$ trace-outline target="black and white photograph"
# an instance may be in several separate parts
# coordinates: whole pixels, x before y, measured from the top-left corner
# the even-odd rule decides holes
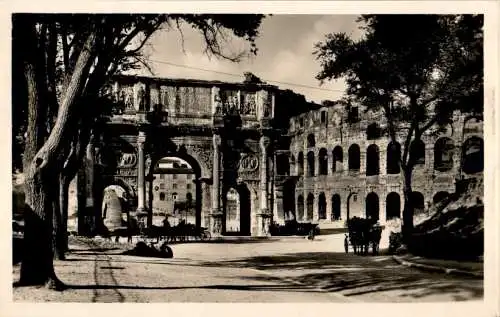
[[[378,13],[302,13],[246,12],[190,12],[170,13],[168,4],[159,12],[10,12],[10,75],[11,168],[12,214],[10,283],[13,303],[458,303],[482,303],[485,298],[485,218],[485,206],[494,209],[494,200],[486,203],[485,193],[497,172],[491,165],[498,160],[486,148],[486,122],[491,101],[485,101],[485,12],[435,13]]]

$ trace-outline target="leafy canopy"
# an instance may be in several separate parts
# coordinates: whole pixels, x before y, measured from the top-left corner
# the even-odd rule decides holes
[[[321,70],[315,77],[321,81],[344,78],[347,84],[346,95],[340,101],[347,104],[358,103],[365,105],[369,109],[383,108],[389,121],[416,122],[423,124],[416,126],[416,132],[422,133],[435,123],[446,123],[455,109],[464,111],[482,113],[483,103],[483,15],[363,15],[358,20],[365,34],[358,40],[354,40],[344,33],[327,34],[324,41],[316,44],[314,54],[321,64]]]

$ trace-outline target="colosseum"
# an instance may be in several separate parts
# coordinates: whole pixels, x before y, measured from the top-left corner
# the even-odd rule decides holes
[[[290,175],[297,179],[294,191],[287,191],[283,201],[294,201],[293,205],[288,204],[285,218],[343,225],[343,221],[354,216],[376,218],[383,224],[388,220],[400,218],[404,202],[403,195],[403,181],[397,159],[404,147],[404,135],[398,135],[396,144],[391,143],[384,131],[387,125],[384,114],[370,111],[363,107],[352,107],[347,112],[345,106],[332,105],[303,113],[290,119],[289,130],[290,141],[289,156]],[[482,120],[472,115],[456,111],[453,115],[453,122],[443,129],[433,128],[425,133],[421,142],[410,144],[410,154],[415,155],[416,165],[413,174],[412,188],[413,192],[412,199],[416,214],[425,210],[429,205],[442,199],[447,195],[455,191],[455,180],[470,177],[482,177],[483,165],[483,129]],[[286,163],[284,156],[280,161]]]

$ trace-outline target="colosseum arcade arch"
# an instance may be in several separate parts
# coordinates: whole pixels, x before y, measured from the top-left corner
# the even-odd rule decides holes
[[[379,149],[377,145],[373,144],[367,148],[366,173],[367,176],[372,176],[380,174],[379,173]]]
[[[453,168],[454,142],[449,138],[445,137],[441,137],[435,142],[434,149],[434,169],[438,171],[443,172],[451,170]]]
[[[327,151],[325,148],[321,148],[319,152],[318,158],[319,170],[319,175],[327,175],[328,173],[328,156]]]
[[[377,220],[379,220],[379,198],[377,194],[373,192],[370,192],[367,196],[365,202],[366,219],[367,218]]]
[[[297,160],[297,175],[299,176],[303,176],[304,172],[304,157],[303,152],[299,152]]]
[[[417,215],[421,214],[425,212],[425,202],[424,195],[421,193],[417,191],[413,191],[410,197],[410,201],[414,211],[414,214]]]
[[[347,211],[346,209],[347,219],[349,219],[355,217],[363,217],[363,208],[364,208],[362,199],[360,199],[359,194],[358,192],[353,192],[348,195],[347,200]]]
[[[469,174],[473,174],[478,173],[483,171],[484,167],[484,148],[483,139],[475,136],[469,138],[463,143],[462,150],[462,169],[464,173]]]
[[[325,194],[322,191],[319,195],[318,200],[318,216],[320,220],[326,219],[327,218],[326,213],[327,215],[327,203]]]
[[[401,199],[399,194],[395,192],[392,192],[387,195],[386,202],[386,219],[389,220],[395,218],[400,218],[401,214]]]
[[[308,162],[307,169],[307,176],[309,177],[313,177],[315,174],[315,156],[313,151],[309,151],[307,154],[307,164]]]
[[[299,195],[297,199],[297,216],[296,220],[299,221],[303,221],[304,219],[304,199],[302,195]]]
[[[349,171],[359,171],[360,167],[360,149],[359,145],[355,144],[353,144],[349,147],[348,154],[348,165]]]
[[[343,152],[342,147],[338,146],[336,146],[332,152],[333,163],[332,166],[332,171],[333,173],[337,172],[341,172],[343,168]]]
[[[315,139],[315,138],[314,134],[309,134],[307,137],[307,148],[314,148],[316,144]]]
[[[332,197],[331,202],[331,210],[332,208],[331,215],[331,220],[333,221],[340,220],[341,218],[341,199],[340,195],[336,194],[335,193]]]
[[[448,198],[450,194],[448,192],[444,191],[438,191],[433,197],[433,203],[436,204],[437,204],[443,201]]]
[[[306,217],[307,221],[312,221],[314,216],[314,195],[311,193],[309,193],[307,199],[307,208],[306,213],[307,211]]]
[[[401,146],[398,142],[392,141],[388,144],[387,149],[387,162],[386,166],[387,174],[399,174],[400,172],[400,166],[399,161],[401,157]]]

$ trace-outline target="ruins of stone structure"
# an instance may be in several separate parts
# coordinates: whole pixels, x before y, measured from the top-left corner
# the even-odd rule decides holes
[[[208,227],[214,237],[226,234],[226,213],[230,208],[232,225],[240,235],[268,236],[271,221],[281,223],[289,219],[316,222],[329,222],[341,226],[347,217],[369,215],[382,221],[399,216],[402,209],[402,179],[392,154],[405,149],[401,144],[388,144],[388,137],[381,135],[386,124],[381,114],[367,113],[362,109],[346,109],[340,105],[323,106],[307,102],[303,96],[262,83],[228,83],[216,81],[182,80],[129,76],[118,76],[110,88],[115,106],[88,148],[86,162],[76,180],[79,216],[78,227],[81,234],[96,227],[95,220],[100,218],[104,189],[111,185],[121,186],[126,193],[130,209],[129,214],[145,227],[151,225],[153,202],[145,192],[152,190],[153,175],[160,159],[169,156],[178,157],[189,163],[196,177],[196,226]],[[423,144],[415,144],[412,151],[418,156],[418,165],[414,173],[415,204],[422,210],[430,201],[439,199],[453,190],[455,178],[482,172],[483,135],[482,122],[461,113],[455,113],[453,122],[446,131],[425,135]],[[227,197],[239,197],[228,202]],[[238,204],[239,214],[233,213]]]
[[[383,114],[367,110],[363,107],[354,107],[347,109],[341,105],[331,105],[290,118],[290,150],[288,154],[290,165],[290,174],[298,176],[294,192],[283,200],[295,200],[295,209],[291,205],[288,210],[295,211],[294,215],[297,219],[324,222],[337,222],[341,227],[345,219],[356,216],[377,218],[383,224],[388,220],[401,217],[404,202],[403,193],[403,181],[397,160],[398,156],[405,150],[403,135],[397,135],[398,143],[392,144],[384,131],[388,125]],[[409,147],[409,155],[414,155],[417,163],[413,173],[412,190],[415,213],[423,212],[431,203],[439,201],[455,190],[455,180],[470,177],[482,177],[483,165],[483,121],[474,116],[456,111],[453,115],[453,122],[442,132],[437,126],[423,135],[421,143],[412,143]],[[286,158],[280,160],[286,162]]]

